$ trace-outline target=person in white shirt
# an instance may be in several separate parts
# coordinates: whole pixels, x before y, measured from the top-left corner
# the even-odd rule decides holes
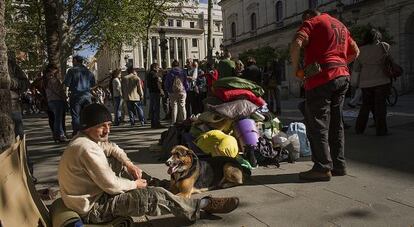
[[[61,157],[58,170],[58,180],[63,202],[66,206],[79,214],[85,223],[97,223],[108,222],[119,216],[135,216],[150,215],[155,216],[169,213],[186,218],[193,221],[199,218],[200,210],[210,213],[228,213],[236,209],[239,203],[239,199],[234,197],[224,198],[214,198],[209,196],[198,199],[190,199],[179,197],[160,187],[149,187],[147,181],[142,178],[143,174],[141,169],[132,163],[124,151],[115,144],[109,142],[109,135],[111,124],[111,113],[102,105],[95,103],[87,106],[82,110],[80,118],[81,132],[71,141]]]

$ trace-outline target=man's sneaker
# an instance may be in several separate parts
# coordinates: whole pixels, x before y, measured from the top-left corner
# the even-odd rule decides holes
[[[332,177],[333,176],[343,176],[347,175],[346,169],[335,169],[331,170]]]
[[[229,213],[237,208],[239,204],[239,200],[237,197],[217,198],[209,197],[205,197],[210,200],[207,206],[203,208],[204,211],[208,213]]]
[[[301,172],[299,173],[299,177],[301,180],[312,181],[330,181],[332,175],[330,171],[322,172],[311,169],[311,170],[305,172]]]

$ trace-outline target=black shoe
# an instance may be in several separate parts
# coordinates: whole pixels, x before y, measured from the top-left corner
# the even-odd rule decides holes
[[[335,169],[331,170],[332,177],[333,176],[343,176],[347,175],[347,173],[346,169]]]
[[[330,181],[332,175],[330,171],[322,172],[311,169],[311,170],[305,172],[301,172],[299,173],[299,177],[301,180],[312,181]]]
[[[158,125],[151,125],[151,128],[154,129],[160,129],[167,128],[161,124],[156,124]]]

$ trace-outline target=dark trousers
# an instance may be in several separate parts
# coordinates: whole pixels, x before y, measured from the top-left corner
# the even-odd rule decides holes
[[[312,160],[314,163],[313,169],[320,172],[336,169],[345,169],[344,144],[344,131],[342,117],[343,105],[346,92],[348,88],[348,78],[344,76],[343,77],[339,77],[325,84],[310,90],[306,91],[306,105],[305,109],[306,115],[305,119],[307,128],[307,135],[310,142],[312,153]]]
[[[160,93],[150,93],[150,100],[149,113],[151,113],[151,126],[156,126],[160,124],[160,102],[161,98]]]
[[[362,98],[363,102],[359,112],[355,127],[356,133],[364,133],[368,120],[370,111],[372,112],[375,120],[376,130],[376,135],[384,135],[388,133],[386,121],[386,116],[387,112],[386,105],[386,99],[390,93],[391,84],[384,84],[386,85],[381,85],[373,87],[366,88],[362,88]]]
[[[72,118],[72,128],[73,130],[72,135],[76,135],[79,130],[81,129],[80,122],[80,113],[83,108],[84,107],[92,103],[91,96],[90,92],[85,94],[72,94],[70,98],[70,110]]]
[[[194,91],[188,91],[187,93],[187,97],[185,106],[187,114],[188,118],[189,117],[193,114],[197,114],[199,112],[198,105],[199,107],[198,102],[202,101],[200,100],[198,100],[198,94]]]

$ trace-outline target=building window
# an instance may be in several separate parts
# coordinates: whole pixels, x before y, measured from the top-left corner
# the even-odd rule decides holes
[[[231,36],[232,38],[236,38],[236,25],[234,21],[231,25]]]
[[[257,29],[256,13],[252,13],[250,17],[251,23],[251,30],[254,31]]]
[[[212,40],[212,47],[215,48],[216,46],[216,39],[214,37]]]
[[[309,9],[316,9],[318,6],[318,0],[309,0]]]
[[[276,21],[278,22],[282,20],[283,18],[283,5],[282,1],[278,1],[276,4]]]
[[[165,20],[161,20],[160,22],[160,26],[165,26]]]
[[[220,30],[220,23],[218,22],[216,23],[215,24],[214,31],[217,32],[221,31]]]
[[[177,27],[182,27],[182,21],[180,20],[176,20],[176,23]]]
[[[174,20],[172,19],[168,19],[168,25],[169,27],[173,27],[174,25]]]
[[[195,22],[190,22],[190,28],[195,28]]]
[[[194,38],[192,40],[192,47],[197,47],[198,45],[198,40]]]

